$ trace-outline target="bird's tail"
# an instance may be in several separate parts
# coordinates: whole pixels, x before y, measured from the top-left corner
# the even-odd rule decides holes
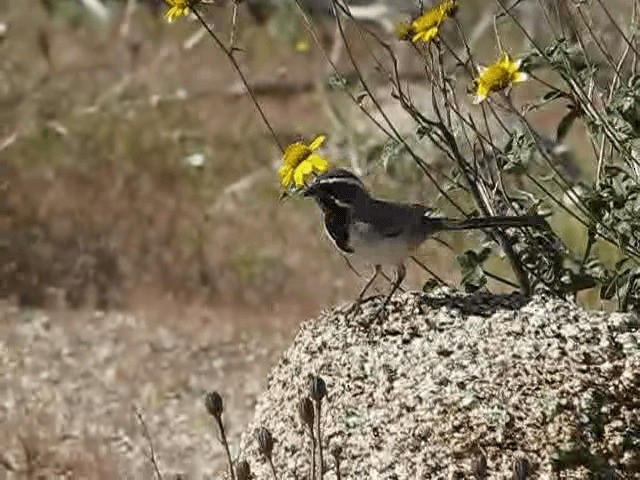
[[[456,230],[478,229],[502,227],[525,227],[546,225],[545,217],[541,215],[525,215],[521,216],[502,216],[480,217],[465,219],[453,219],[441,217],[434,217],[424,216],[423,225],[428,234],[435,233],[439,231]]]

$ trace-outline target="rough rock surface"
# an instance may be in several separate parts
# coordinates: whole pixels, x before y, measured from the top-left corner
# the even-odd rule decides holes
[[[321,375],[329,387],[322,418],[327,479],[336,479],[330,449],[337,445],[343,448],[342,479],[418,479],[473,478],[473,470],[482,452],[488,464],[488,479],[511,479],[515,463],[525,458],[532,478],[640,478],[640,320],[637,315],[585,311],[571,303],[541,296],[527,302],[518,296],[463,295],[439,290],[431,294],[407,293],[395,297],[379,322],[369,320],[380,299],[369,300],[355,319],[335,309],[303,324],[294,342],[271,373],[267,390],[259,397],[255,420],[242,434],[241,453],[250,463],[256,478],[271,478],[269,467],[257,451],[253,433],[260,425],[269,428],[275,440],[274,461],[280,479],[309,478],[310,441],[297,415],[297,401],[308,393],[308,374]]]

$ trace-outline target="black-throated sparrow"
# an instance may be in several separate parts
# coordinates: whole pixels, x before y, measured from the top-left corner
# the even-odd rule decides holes
[[[431,236],[441,231],[491,228],[496,227],[520,227],[546,224],[544,217],[539,215],[519,216],[498,216],[462,219],[456,219],[434,216],[432,211],[423,205],[400,203],[377,199],[371,196],[360,178],[346,169],[334,169],[315,178],[311,185],[304,192],[304,196],[313,197],[323,211],[325,231],[339,251],[346,256],[352,254],[372,264],[376,268],[373,275],[366,283],[359,294],[356,306],[360,303],[366,291],[373,282],[383,265],[390,265],[396,267],[396,274],[390,291],[377,313],[382,313],[389,300],[401,284],[406,274],[405,261],[415,250],[421,244]]]

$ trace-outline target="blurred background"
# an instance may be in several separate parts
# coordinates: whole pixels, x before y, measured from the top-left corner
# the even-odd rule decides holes
[[[352,298],[360,281],[324,238],[316,206],[301,198],[280,203],[276,170],[281,155],[228,61],[192,18],[168,24],[162,17],[166,9],[162,1],[107,2],[104,10],[89,8],[103,3],[71,0],[39,1],[3,3],[0,151],[3,173],[3,225],[9,234],[1,254],[8,256],[0,280],[0,294],[22,307],[123,309],[145,308],[164,302],[186,305],[227,305],[261,309],[296,308],[302,317],[336,301]],[[316,48],[297,11],[286,2],[252,1],[239,6],[235,32],[236,54],[282,144],[310,140],[318,133],[328,134],[327,153],[331,160],[367,174],[367,184],[380,195],[439,207],[434,187],[425,183],[414,162],[347,99],[339,82],[349,82],[353,69],[344,51],[338,58],[339,78],[326,67],[325,52]],[[350,45],[390,118],[401,132],[416,127],[390,98],[390,86],[367,53],[378,46],[350,28]],[[420,69],[421,59],[404,45],[394,42],[418,105],[428,88]],[[455,282],[454,254],[438,245],[427,244],[421,256],[441,278]],[[232,10],[228,4],[207,5],[206,16],[225,41],[231,36]],[[487,24],[477,39],[479,56],[491,61],[497,54],[492,29]],[[313,16],[328,54],[334,47],[334,22],[321,15]],[[418,145],[436,172],[443,153]],[[446,239],[459,253],[467,235],[455,235]],[[420,287],[428,276],[416,268],[409,284]],[[366,94],[361,92],[360,103],[379,117]],[[373,29],[389,42],[388,31]],[[469,10],[459,14],[473,21]]]
[[[44,473],[109,477],[116,472],[137,472],[138,478],[149,478],[148,445],[132,406],[142,411],[166,471],[198,476],[215,472],[224,463],[211,426],[200,404],[202,392],[213,387],[227,396],[232,441],[238,439],[271,364],[293,336],[300,321],[356,295],[362,281],[325,239],[316,206],[301,198],[279,201],[277,170],[280,153],[228,60],[192,17],[168,25],[163,1],[0,0],[0,287],[1,391],[0,438],[6,439],[0,470],[32,475]],[[351,76],[350,54],[359,59],[394,124],[402,131],[416,127],[392,100],[388,79],[376,66],[375,56],[383,47],[368,41],[348,22],[349,53],[336,44],[335,23],[317,10],[311,12],[323,49],[318,48],[291,3],[245,1],[235,12],[228,2],[206,5],[206,19],[225,42],[233,40],[236,57],[281,142],[308,141],[321,132],[328,136],[326,152],[331,159],[366,175],[368,185],[385,197],[439,206],[437,196],[412,161],[358,110],[371,107],[371,97],[354,89],[359,105],[344,101]],[[450,248],[429,241],[418,255],[441,279],[455,284],[460,278],[454,256],[480,240],[476,235],[445,236]],[[470,7],[461,12],[461,21],[477,29],[474,46],[479,58],[492,59],[497,55],[491,22],[476,14],[492,7],[469,1]],[[428,90],[416,52],[396,42],[402,71],[419,105],[422,92]],[[372,28],[387,42],[396,19],[406,18],[411,8],[381,17]],[[533,116],[542,133],[554,132],[562,109]],[[561,220],[551,220],[559,234],[580,244],[586,236]],[[407,287],[420,289],[430,275],[411,264]],[[578,156],[585,148],[585,131],[578,129],[566,141]],[[436,171],[442,158],[423,144],[415,146]],[[496,272],[510,276],[506,261],[496,258],[491,265]],[[326,67],[329,55],[344,74],[336,75]],[[578,164],[572,172],[577,178],[593,173]],[[523,89],[522,99],[533,98],[537,92]],[[366,266],[354,264],[356,272],[367,276]]]

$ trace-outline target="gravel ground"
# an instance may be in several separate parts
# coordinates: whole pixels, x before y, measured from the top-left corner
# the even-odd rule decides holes
[[[173,478],[178,473],[189,478],[213,477],[226,465],[212,423],[203,406],[204,391],[218,389],[225,400],[225,421],[236,453],[240,434],[252,415],[257,394],[263,389],[267,370],[290,340],[292,324],[283,328],[267,327],[278,323],[277,315],[262,315],[249,321],[242,315],[217,311],[166,321],[119,313],[82,313],[64,312],[49,314],[3,307],[0,311],[0,478],[153,478],[146,440],[133,409],[138,408],[148,429],[164,478]]]
[[[517,296],[462,295],[439,290],[431,294],[409,293],[395,296],[381,321],[372,323],[369,318],[379,299],[369,300],[355,320],[334,309],[303,324],[294,342],[270,374],[268,390],[259,397],[255,420],[242,435],[241,450],[259,479],[271,478],[266,462],[258,455],[253,435],[258,426],[266,426],[275,437],[274,460],[280,479],[308,478],[310,444],[297,414],[297,402],[308,393],[308,374],[321,374],[328,386],[322,425],[325,441],[325,462],[331,471],[324,478],[335,479],[333,458],[326,452],[335,446],[343,447],[342,479],[434,479],[473,478],[473,465],[484,454],[488,467],[488,479],[511,479],[515,461],[526,459],[531,478],[640,478],[640,321],[637,315],[587,312],[570,303],[541,296],[526,303]],[[588,468],[599,473],[589,477]]]

